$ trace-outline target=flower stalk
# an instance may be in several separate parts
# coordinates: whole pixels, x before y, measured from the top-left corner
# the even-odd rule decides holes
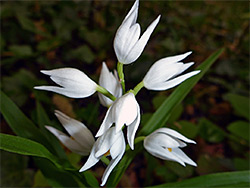
[[[114,96],[106,89],[105,88],[98,85],[96,90],[104,95],[109,98],[113,101],[117,100],[116,99],[116,97]]]
[[[118,61],[117,66],[117,70],[120,81],[122,86],[123,92],[124,94],[125,92],[125,82],[123,70],[123,64],[122,63]]]
[[[144,82],[142,81],[138,84],[137,85],[133,90],[134,95],[136,96],[139,91],[144,87]]]

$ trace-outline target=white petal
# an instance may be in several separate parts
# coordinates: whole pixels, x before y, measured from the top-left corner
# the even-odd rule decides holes
[[[115,129],[116,128],[112,127],[111,128],[100,137],[99,137],[97,142],[99,142],[96,145],[95,157],[99,157],[103,155],[109,151],[111,147],[121,135],[121,134],[118,133],[118,134],[115,133]]]
[[[67,131],[75,140],[77,142],[81,145],[87,148],[89,148],[89,152],[90,151],[95,141],[95,140],[92,134],[88,128],[82,123],[76,120],[69,117],[63,113],[57,110],[54,112],[58,119]]]
[[[88,76],[82,72],[76,69],[72,68],[59,68],[61,69],[56,69],[48,71],[40,71],[44,74],[49,75],[52,80],[56,83],[63,87],[47,86],[39,86],[34,88],[44,90],[51,91],[68,96],[68,97],[77,98],[82,98],[87,97],[95,93],[97,86],[95,82],[91,80]]]
[[[139,0],[136,0],[133,5],[129,12],[126,16],[123,22],[129,18],[131,14],[134,14],[133,18],[134,18],[132,22],[130,23],[134,24],[136,22],[138,14]]]
[[[140,36],[141,28],[140,30],[140,26],[137,22],[137,24],[135,24],[129,28],[129,30],[125,40],[126,40],[126,42],[123,47],[124,51],[124,52],[120,58],[119,56],[119,62],[127,62],[127,59],[126,59],[130,52],[130,51],[134,46],[137,42]]]
[[[185,164],[181,159],[177,157],[171,152],[166,148],[161,147],[158,143],[151,140],[150,137],[146,137],[144,140],[144,147],[149,153],[158,158],[165,160],[175,161],[179,163],[184,166],[185,166]]]
[[[116,134],[116,139],[114,139],[113,143],[110,149],[110,154],[113,159],[114,159],[119,155],[123,153],[124,153],[126,145],[125,142],[124,136],[122,131],[120,131],[120,132]]]
[[[174,138],[176,138],[184,141],[188,143],[191,143],[196,144],[196,142],[192,140],[187,138],[181,134],[174,130],[169,128],[160,128],[153,132],[154,133],[164,133]]]
[[[140,56],[146,45],[153,31],[158,23],[160,19],[160,15],[155,19],[157,20],[154,20],[143,34],[141,37],[133,47],[134,48],[131,48],[126,58],[125,56],[126,61],[125,59],[126,62],[122,62],[122,63],[127,64],[129,64],[133,62]]]
[[[72,139],[62,132],[58,130],[53,127],[49,126],[45,126],[51,133],[57,137],[60,141],[64,145],[70,150],[75,153],[77,153],[81,155],[86,156],[89,154],[90,150],[87,148],[82,147],[81,145]]]
[[[149,141],[154,143],[162,147],[167,148],[175,148],[180,146],[179,142],[175,139],[170,136],[169,136],[166,134],[156,133],[152,133],[152,134],[147,137],[149,137],[148,139]]]
[[[123,57],[124,53],[126,50],[125,45],[126,47],[127,40],[126,42],[127,37],[129,34],[129,28],[134,24],[135,24],[138,14],[138,11],[139,1],[137,0],[136,1],[131,9],[125,18],[121,25],[118,29],[115,36],[114,41],[114,49],[117,57],[120,62],[120,58]]]
[[[179,61],[185,58],[189,55],[191,54],[191,52],[187,52],[187,53],[175,56],[174,56],[163,58],[157,61],[151,66],[149,70],[145,76],[143,80],[145,84],[146,87],[152,87],[156,84],[160,82],[166,81],[170,78],[181,73],[190,66],[193,65],[190,63],[183,65],[183,63],[176,63]]]
[[[94,145],[89,156],[89,157],[86,162],[79,171],[80,172],[82,172],[90,168],[96,164],[100,159],[101,158],[96,158],[94,154],[96,145],[95,143]]]
[[[201,71],[197,70],[199,71],[193,71],[189,73],[183,75],[175,78],[168,81],[153,85],[149,85],[149,87],[145,82],[144,80],[144,85],[147,89],[152,90],[166,90],[176,86],[177,85],[181,83],[187,79],[199,73]]]
[[[128,125],[130,124],[136,119],[137,115],[138,108],[138,104],[133,93],[127,93],[120,98],[116,100],[114,104],[112,106],[112,110],[114,114],[115,121],[116,127],[116,132],[118,132],[122,128],[124,124]]]
[[[112,105],[108,110],[102,123],[95,137],[98,137],[102,135],[112,126],[113,122],[113,115],[111,109],[112,111]]]
[[[186,155],[181,149],[177,148],[173,148],[172,151],[174,155],[184,162],[193,166],[197,166],[197,164]]]
[[[124,137],[123,140],[119,139],[120,143],[119,141],[120,148],[121,146],[120,153],[117,157],[113,159],[113,157],[110,163],[106,169],[102,177],[102,182],[101,186],[104,186],[110,174],[115,167],[121,159],[125,151],[125,147],[126,148]]]
[[[137,116],[133,123],[129,125],[128,124],[127,133],[127,138],[129,145],[132,150],[134,150],[134,142],[135,134],[139,126],[140,122],[140,108],[138,104],[137,105]]]
[[[120,97],[122,93],[122,88],[120,83],[117,77],[118,76],[113,75],[113,73],[109,71],[105,63],[103,62],[102,68],[99,80],[99,85],[103,87],[109,91],[112,94],[116,97]],[[112,100],[100,93],[98,93],[98,94],[101,104],[107,107],[109,107],[113,102]]]

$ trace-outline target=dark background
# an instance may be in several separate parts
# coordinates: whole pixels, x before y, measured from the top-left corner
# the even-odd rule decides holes
[[[144,152],[136,157],[121,180],[120,185],[128,187],[151,185],[176,181],[205,174],[228,171],[244,170],[249,169],[249,72],[249,1],[140,1],[138,22],[143,32],[151,22],[161,13],[161,20],[152,35],[143,53],[136,62],[124,67],[127,90],[140,82],[150,66],[159,59],[168,56],[180,54],[189,51],[194,51],[184,62],[195,61],[194,68],[201,63],[212,53],[223,46],[226,50],[209,71],[195,87],[182,104],[178,106],[166,126],[177,130],[186,136],[196,141],[197,145],[190,145],[183,150],[199,165],[196,169],[190,166],[185,167],[173,162],[159,160]],[[36,102],[39,101],[50,117],[51,125],[61,128],[53,113],[56,108],[72,117],[84,122],[95,135],[105,115],[106,109],[100,105],[97,95],[82,99],[72,99],[49,92],[41,91],[34,91],[33,86],[53,83],[48,78],[40,73],[40,69],[49,69],[65,67],[72,67],[80,69],[98,83],[102,61],[105,61],[110,69],[116,69],[116,58],[113,48],[113,40],[117,29],[132,5],[133,1],[6,1],[1,1],[1,88],[22,110],[29,117],[36,123]],[[31,158],[1,151],[1,186],[29,187],[49,186],[33,162]],[[142,125],[172,91],[155,92],[142,89],[136,97],[141,108]],[[80,167],[86,159],[67,151],[69,158],[76,166]],[[14,134],[2,117],[1,122],[1,132],[10,134]],[[100,163],[93,170],[97,177],[101,177],[105,166]]]

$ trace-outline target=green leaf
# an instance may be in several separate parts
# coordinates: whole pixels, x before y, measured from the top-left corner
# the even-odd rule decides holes
[[[24,138],[16,136],[9,135],[0,133],[0,144],[1,142],[0,149],[1,149],[6,151],[15,153],[25,155],[40,157],[48,159],[53,162],[56,166],[60,167],[62,166],[58,163],[58,159],[51,153],[42,145],[34,141]]]
[[[250,102],[248,97],[243,96],[231,93],[229,94],[227,94],[226,97],[232,105],[235,110],[237,113],[239,115],[246,118],[246,119],[250,120],[249,106]]]
[[[37,157],[33,157],[33,159],[36,164],[41,171],[44,176],[48,182],[52,187],[79,187],[79,185],[75,178],[74,174],[63,170],[64,169],[58,169],[50,160],[43,158]],[[88,184],[85,185],[88,186]]]
[[[229,187],[227,186],[233,187],[237,187],[242,186],[249,187],[250,179],[249,180],[249,175],[250,171],[240,171],[236,172],[228,172],[211,174],[197,177],[186,180],[180,182],[174,183],[169,183],[155,186],[151,186],[154,187],[202,187]]]
[[[1,101],[0,109],[3,116],[6,121],[13,131],[13,132],[19,136],[33,140],[38,142],[46,146],[49,150],[53,152],[53,147],[52,149],[51,145],[46,138],[40,131],[33,123],[30,119],[28,119],[22,111],[13,103],[9,97],[5,95],[2,91],[0,91],[1,99],[0,103]]]
[[[172,111],[185,97],[190,92],[193,87],[203,76],[214,62],[217,60],[224,50],[225,49],[220,49],[207,58],[197,69],[202,71],[197,75],[190,78],[178,86],[174,91],[162,104],[154,114],[148,122],[141,130],[139,134],[142,135],[147,135],[149,134],[158,128],[163,127],[166,123],[170,116]]]
[[[231,123],[227,128],[229,131],[238,136],[249,141],[249,123],[244,121],[238,121]]]
[[[187,80],[182,84],[178,86],[175,90],[164,102],[145,125],[139,133],[139,134],[143,134],[146,135],[152,132],[156,129],[165,125],[165,124],[170,116],[171,118],[171,112],[185,97],[191,89],[207,71],[209,68],[216,60],[222,53],[224,49],[220,49],[205,60],[197,69],[202,71],[199,74]],[[139,147],[137,146],[138,144],[134,146],[138,148],[133,151],[128,151],[124,156],[117,166],[115,168],[111,174],[107,183],[107,186],[113,186],[113,187],[117,185],[126,169],[128,167],[132,160],[143,148],[142,146]]]

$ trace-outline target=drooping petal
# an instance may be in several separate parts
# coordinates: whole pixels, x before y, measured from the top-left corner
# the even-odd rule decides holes
[[[137,106],[137,116],[133,123],[127,126],[128,127],[127,130],[127,138],[129,145],[132,150],[134,150],[134,142],[135,134],[139,126],[140,122],[140,108],[138,103]]]
[[[188,143],[191,143],[196,144],[196,142],[192,140],[187,138],[181,134],[174,130],[169,128],[160,128],[153,132],[154,133],[164,133],[174,138],[177,138],[184,141]]]
[[[96,149],[95,156],[98,157],[102,156],[103,155],[109,151],[112,146],[117,140],[121,135],[122,133],[120,132],[116,134],[115,131],[115,127],[112,127],[105,132],[102,136],[98,138],[97,142],[99,142],[96,145]]]
[[[112,143],[112,145],[110,149],[110,154],[113,159],[114,159],[119,155],[123,154],[125,151],[125,144],[126,146],[124,136],[122,131],[119,132],[115,134],[115,132],[113,132],[116,136],[114,137],[116,137]]]
[[[136,119],[137,115],[137,106],[138,104],[133,93],[129,92],[116,100],[111,106],[108,110],[102,123],[96,135],[96,137],[98,137],[105,133],[112,125],[114,123],[115,123],[116,129],[116,133],[118,133],[120,131],[124,124],[129,125]]]
[[[181,149],[177,148],[173,148],[172,151],[173,154],[181,160],[186,163],[193,166],[197,166],[197,164],[186,155]]]
[[[111,106],[108,110],[102,123],[95,137],[98,137],[102,135],[112,126],[113,122],[113,115]]]
[[[83,172],[83,171],[87,170],[93,166],[99,161],[101,157],[97,158],[95,156],[96,142],[93,146],[90,154],[89,157],[86,162],[79,171],[79,172]]]
[[[93,81],[84,73],[76,69],[72,68],[59,68],[61,69],[56,69],[48,71],[40,71],[44,74],[49,75],[52,80],[56,83],[63,87],[49,86],[36,86],[35,89],[37,89],[51,91],[70,97],[75,98],[82,98],[87,97],[95,93],[97,86],[97,84]]]
[[[117,132],[121,129],[124,124],[129,125],[135,120],[137,116],[138,106],[137,102],[133,93],[127,93],[117,100],[113,107],[113,112],[115,112],[115,116],[116,132]]]
[[[161,16],[159,15],[150,25],[140,38],[130,50],[128,54],[125,58],[123,63],[125,64],[129,64],[135,61],[140,56],[144,49],[152,33],[157,25],[159,21]]]
[[[101,186],[104,186],[105,185],[108,178],[110,174],[115,167],[121,159],[123,155],[120,155],[116,158],[111,160],[108,166],[104,172],[103,176],[102,177],[102,181]]]
[[[69,117],[63,113],[57,110],[54,112],[58,119],[67,131],[75,140],[77,142],[81,145],[89,149],[89,151],[90,151],[95,141],[95,140],[92,134],[88,128],[82,123],[76,120]]]
[[[84,147],[74,140],[72,139],[68,136],[62,132],[58,130],[53,127],[49,126],[45,126],[49,131],[59,139],[61,143],[67,147],[67,148],[73,152],[77,153],[81,155],[86,156],[89,154],[90,150],[90,149]]]
[[[108,178],[110,174],[114,168],[118,163],[121,159],[125,151],[126,146],[124,137],[122,132],[121,131],[122,135],[118,137],[120,138],[113,144],[113,145],[110,150],[111,155],[112,159],[110,163],[106,169],[102,177],[102,182],[101,186],[103,186],[105,185]]]

